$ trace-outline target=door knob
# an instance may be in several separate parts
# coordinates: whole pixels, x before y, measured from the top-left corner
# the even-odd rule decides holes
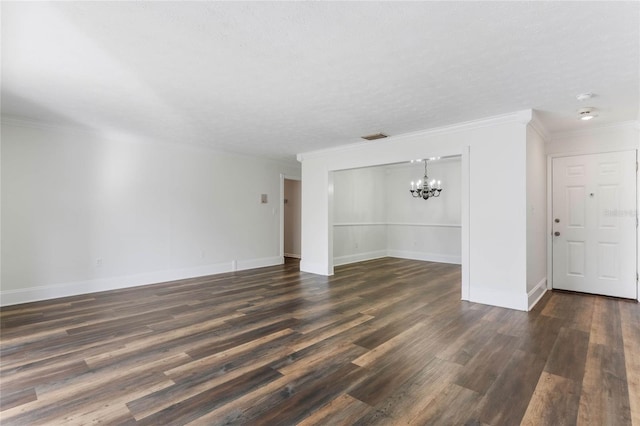
[[[560,232],[559,231],[555,231],[554,234],[556,237],[559,236],[560,236]]]

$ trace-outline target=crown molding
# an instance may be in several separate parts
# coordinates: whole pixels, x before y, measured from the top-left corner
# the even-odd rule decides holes
[[[561,140],[600,131],[605,131],[617,129],[623,129],[628,128],[636,130],[640,130],[640,120],[630,120],[630,121],[608,124],[595,127],[591,127],[587,129],[582,129],[563,132],[559,132],[550,134],[549,141],[550,142],[557,140]]]
[[[18,127],[42,130],[51,130],[71,132],[95,135],[99,135],[100,133],[94,129],[79,125],[66,125],[49,123],[22,118],[7,116],[2,116],[0,119],[0,125],[10,125]]]
[[[531,109],[527,109],[525,110],[521,110],[514,113],[516,117],[515,121],[525,125],[529,123],[534,117],[534,111]]]
[[[394,170],[403,169],[416,169],[418,164],[424,164],[421,162],[414,162],[406,161],[402,162],[377,166],[372,167],[379,167],[385,169],[386,172],[390,172]],[[429,166],[430,168],[436,166],[453,163],[461,163],[461,156],[459,155],[454,156],[448,156],[440,158],[436,160],[428,160]]]
[[[132,143],[140,143],[148,145],[152,145],[177,146],[189,150],[202,150],[242,158],[249,158],[272,162],[284,168],[298,169],[300,165],[293,157],[282,158],[264,157],[220,149],[205,144],[187,143],[183,143],[160,139],[155,140],[140,136],[127,136],[127,142]],[[9,125],[17,127],[48,131],[55,131],[106,139],[112,139],[114,136],[96,129],[80,126],[54,124],[19,118],[7,116],[2,116],[0,119],[0,126]]]
[[[418,137],[430,137],[456,133],[483,128],[516,123],[525,124],[529,123],[532,118],[533,113],[531,109],[527,109],[505,114],[438,127],[429,129],[389,136],[388,138],[365,142],[359,141],[347,145],[302,153],[297,154],[297,158],[299,162],[303,162],[308,159],[325,156],[331,154],[356,150],[366,146],[368,147],[393,143],[407,139],[412,139]]]
[[[542,139],[546,142],[550,139],[549,133],[543,123],[540,119],[539,115],[534,109],[531,120],[529,123],[533,130],[537,132]]]

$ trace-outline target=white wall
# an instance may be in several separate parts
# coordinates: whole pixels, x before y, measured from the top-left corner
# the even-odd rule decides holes
[[[547,180],[545,142],[542,136],[530,123],[527,127],[527,261],[527,290],[530,308],[540,299],[547,289],[547,281],[546,277],[547,269],[546,235],[547,225],[547,207],[546,203],[547,197]]]
[[[302,256],[300,264],[300,270],[323,275],[333,275],[333,174],[328,171],[326,167],[318,164],[317,167],[302,167],[302,223],[301,234]],[[313,194],[313,188],[321,190],[319,194]]]
[[[387,247],[390,256],[423,260],[461,264],[461,162],[459,157],[429,162],[428,167],[429,178],[441,180],[444,188],[439,197],[426,200],[411,198],[409,191],[409,182],[421,179],[424,173],[424,166],[423,162],[398,166],[387,168],[386,184],[387,188]]]
[[[385,169],[381,167],[372,167],[333,172],[334,200],[333,244],[334,265],[344,264],[386,256],[387,250]]]
[[[516,125],[496,128],[496,133],[489,138],[479,138],[470,135],[473,140],[470,148],[470,182],[469,195],[470,217],[469,223],[470,241],[469,245],[470,257],[471,300],[491,304],[525,310],[527,306],[523,299],[526,295],[526,123]]]
[[[299,175],[297,167],[254,158],[220,153],[208,149],[174,144],[162,144],[60,129],[37,127],[2,121],[2,263],[1,288],[2,304],[9,304],[256,267],[281,263],[280,248],[279,208],[280,174]],[[260,193],[268,194],[269,204],[260,204]]]
[[[551,135],[547,138],[546,149],[546,153],[551,156],[576,154],[576,155],[640,149],[640,141],[639,122],[634,122],[628,122],[606,127],[593,127],[587,126],[585,130]],[[585,124],[591,124],[591,121]]]
[[[414,199],[409,192],[409,182],[422,178],[424,171],[424,163],[407,163],[338,171],[333,172],[334,190],[334,217],[333,230],[334,252],[334,266],[387,256],[461,264],[461,166],[459,157],[429,162],[429,176],[443,181],[445,189],[438,198],[428,200]]]
[[[528,309],[526,259],[526,206],[526,126],[532,116],[531,110],[412,134],[396,136],[376,142],[360,143],[337,149],[302,154],[297,157],[302,161],[303,188],[302,271],[333,275],[332,231],[333,225],[333,171],[406,161],[427,156],[462,155],[462,163],[468,169],[461,172],[469,181],[462,181],[462,235],[463,299],[524,310]]]
[[[284,195],[286,202],[283,207],[284,209],[284,255],[290,257],[295,257],[299,258],[301,253],[301,184],[299,180],[288,179],[284,179]]]

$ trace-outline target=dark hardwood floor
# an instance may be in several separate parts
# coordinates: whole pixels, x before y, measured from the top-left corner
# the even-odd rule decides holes
[[[336,425],[341,424],[526,425],[640,425],[640,306],[636,303],[596,296],[549,292],[532,312],[526,313],[460,301],[460,267],[452,265],[388,258],[339,267],[333,278],[299,273],[297,261],[274,267],[8,307],[1,310],[0,420],[3,425],[24,424],[193,424]]]

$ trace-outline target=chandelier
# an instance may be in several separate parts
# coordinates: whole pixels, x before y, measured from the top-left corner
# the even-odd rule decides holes
[[[436,181],[436,179],[429,181],[427,170],[427,165],[428,161],[426,158],[424,161],[424,176],[423,180],[418,180],[416,185],[412,180],[410,192],[414,198],[421,198],[425,200],[434,197],[438,197],[442,191],[441,182],[440,180]],[[413,159],[411,162],[413,163]],[[416,160],[419,162],[420,160]]]

